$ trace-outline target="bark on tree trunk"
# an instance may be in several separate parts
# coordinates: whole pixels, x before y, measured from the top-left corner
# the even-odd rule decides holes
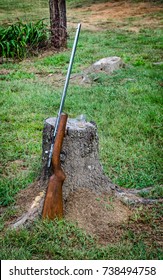
[[[110,192],[114,189],[114,185],[105,175],[99,160],[98,148],[98,141],[97,128],[94,124],[87,122],[74,119],[68,119],[67,126],[67,134],[64,139],[62,148],[61,157],[61,164],[64,171],[66,175],[66,179],[63,185],[63,197],[65,201],[70,193],[74,191],[75,189],[84,188],[92,189],[96,192]],[[45,180],[51,173],[47,175],[47,168],[48,154],[50,147],[56,118],[48,118],[45,122],[44,126],[43,135],[43,162],[42,179]]]
[[[66,8],[66,1],[64,0],[49,0],[50,19],[51,33],[51,45],[56,49],[58,49],[62,47],[66,47],[67,45],[67,27]]]

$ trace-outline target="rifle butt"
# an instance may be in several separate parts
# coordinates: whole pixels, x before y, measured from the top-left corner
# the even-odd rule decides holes
[[[62,186],[66,176],[64,175],[66,174],[62,173],[62,179],[59,175],[59,177],[54,174],[50,177],[48,185],[46,197],[44,203],[42,215],[42,219],[47,218],[51,220],[53,220],[56,218],[60,219],[63,218],[63,203],[62,190]]]
[[[48,185],[42,213],[42,218],[47,218],[52,220],[56,218],[61,219],[63,216],[63,205],[62,190],[62,186],[64,181],[66,177],[61,167],[60,160],[60,154],[65,133],[66,124],[67,120],[67,114],[61,114],[61,117],[55,141],[53,154],[52,159],[52,165],[54,173],[50,178],[49,181]]]

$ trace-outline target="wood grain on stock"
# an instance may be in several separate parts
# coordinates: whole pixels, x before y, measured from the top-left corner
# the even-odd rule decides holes
[[[60,160],[60,154],[62,147],[63,140],[65,133],[67,119],[68,115],[62,113],[61,116],[55,141],[53,152],[52,161],[52,165],[54,173],[50,178],[49,181],[45,199],[43,209],[42,216],[43,218],[47,218],[52,220],[56,218],[62,218],[63,216],[63,209],[62,190],[62,186],[64,181],[66,177],[61,167]]]

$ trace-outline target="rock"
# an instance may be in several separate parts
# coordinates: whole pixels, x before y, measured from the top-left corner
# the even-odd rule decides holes
[[[112,56],[114,57],[109,57],[103,58],[99,60],[92,65],[87,69],[86,70],[85,72],[88,74],[89,73],[95,72],[99,72],[103,71],[109,74],[110,74],[114,71],[120,69],[122,67],[124,67],[124,64],[121,58],[116,56]]]
[[[114,71],[126,66],[120,57],[114,56],[113,57],[109,57],[103,58],[98,61],[97,61],[94,63],[89,67],[83,70],[83,72],[78,74],[72,75],[71,78],[75,82],[79,84],[87,85],[91,85],[92,83],[97,82],[100,80],[98,73],[103,72],[109,75],[114,72]]]
[[[161,62],[154,62],[153,65],[163,65],[163,61],[159,61]]]

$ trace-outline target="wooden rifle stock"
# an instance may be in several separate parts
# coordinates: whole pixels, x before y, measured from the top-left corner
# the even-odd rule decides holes
[[[57,133],[55,140],[52,158],[52,165],[54,173],[50,178],[49,181],[43,208],[42,216],[43,218],[47,218],[52,220],[56,218],[62,218],[63,216],[63,211],[62,190],[62,186],[64,181],[66,177],[61,167],[60,160],[60,154],[65,133],[67,119],[68,115],[62,113],[61,115]]]

